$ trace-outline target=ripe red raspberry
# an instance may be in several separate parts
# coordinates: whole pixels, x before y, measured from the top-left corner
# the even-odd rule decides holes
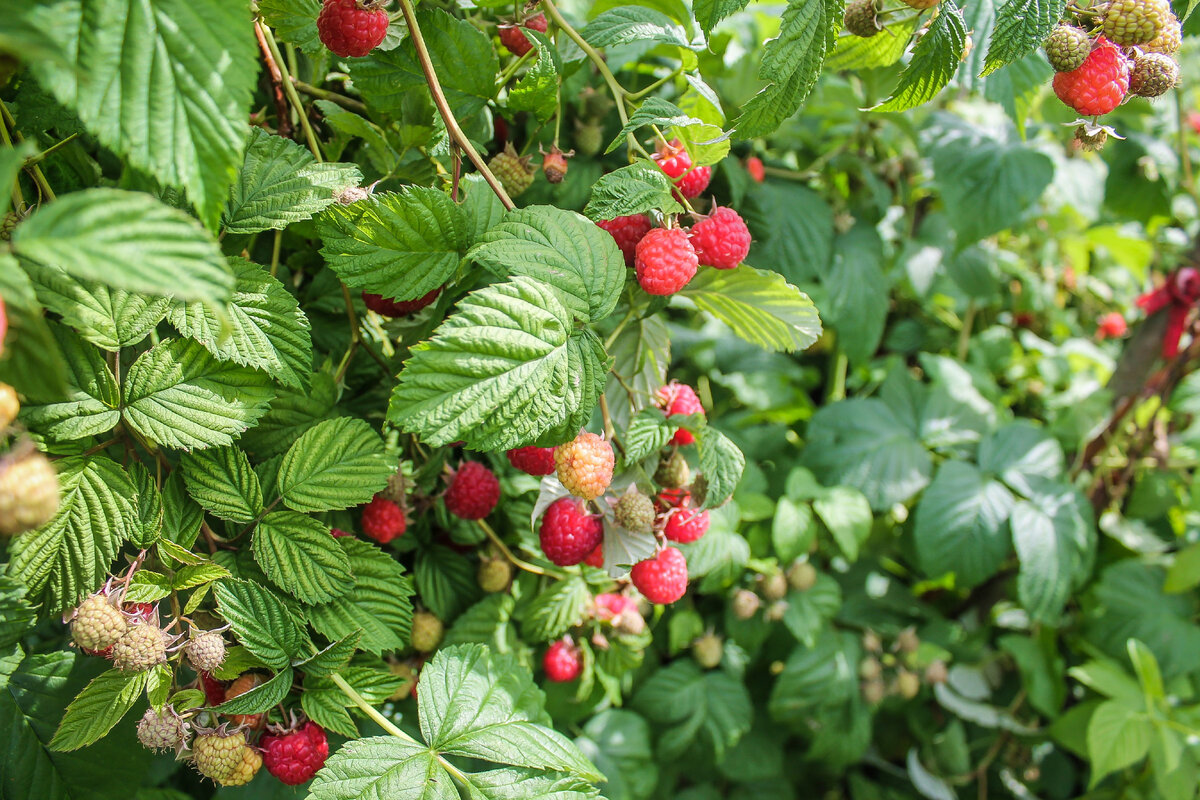
[[[336,55],[344,58],[365,56],[382,42],[388,30],[389,17],[379,0],[325,0],[317,21],[319,38],[326,47]]]
[[[674,139],[668,144],[660,147],[653,157],[660,169],[674,181],[679,193],[685,198],[695,198],[707,188],[711,178],[711,167],[705,166],[692,169],[692,162],[689,154],[678,139]]]
[[[1079,68],[1070,72],[1057,72],[1053,80],[1053,89],[1060,100],[1083,116],[1096,116],[1109,113],[1121,103],[1129,88],[1129,62],[1118,48],[1100,36],[1095,47]]]
[[[582,669],[582,655],[580,649],[567,639],[562,639],[551,644],[543,657],[543,665],[547,678],[554,682],[570,682],[578,677]]]
[[[667,229],[660,228],[649,231],[636,246],[634,264],[638,282],[643,290],[652,295],[671,295],[683,289],[695,274],[698,266],[698,258],[686,232],[679,228]]]
[[[612,447],[602,436],[582,431],[573,441],[557,446],[554,452],[557,476],[565,488],[572,494],[585,500],[593,500],[602,495],[612,481],[615,459]]]
[[[399,301],[386,298],[380,295],[363,292],[362,297],[364,302],[369,309],[387,317],[403,317],[412,315],[432,304],[440,294],[443,287],[438,287],[418,299],[406,301]]]
[[[214,706],[219,705],[224,702],[226,687],[224,683],[217,679],[207,672],[199,672],[200,686],[205,696],[206,702],[208,706]]]
[[[1119,312],[1111,312],[1099,318],[1097,329],[1097,338],[1102,340],[1109,337],[1116,338],[1124,336],[1127,331],[1127,323],[1124,316]]]
[[[751,237],[746,224],[737,212],[728,207],[716,207],[709,216],[692,227],[691,234],[691,242],[701,265],[711,266],[720,269],[734,269],[745,259],[750,249]]]
[[[595,568],[603,568],[604,562],[603,544],[601,543],[586,557],[582,563]]]
[[[540,545],[547,558],[553,563],[560,566],[570,566],[579,564],[600,548],[603,538],[603,524],[600,516],[588,514],[583,502],[576,498],[564,497],[552,502],[544,513],[539,531]]]
[[[765,178],[765,169],[762,160],[756,156],[750,156],[746,161],[745,167],[753,180],[758,183],[764,182]]]
[[[627,215],[608,220],[596,221],[598,226],[610,233],[624,257],[627,267],[633,268],[635,261],[636,246],[651,229],[651,222],[644,214]]]
[[[521,25],[511,24],[504,24],[499,26],[499,37],[503,45],[516,56],[523,56],[532,49],[533,45],[526,36],[522,33],[521,28],[525,28],[544,33],[548,30],[548,24],[545,15],[540,13],[526,19]]]
[[[631,582],[650,603],[665,605],[677,602],[687,591],[687,567],[685,558],[680,551],[672,547],[665,547],[656,557],[639,562],[631,568]]]
[[[333,538],[337,538],[352,537],[351,533],[335,528],[330,529],[330,533]]]
[[[407,522],[403,510],[395,503],[378,494],[362,509],[361,524],[364,533],[382,545],[402,535],[406,531]]]
[[[269,733],[263,736],[259,745],[263,752],[263,762],[269,773],[286,785],[295,786],[309,781],[324,764],[329,754],[328,742],[325,730],[314,722],[309,721],[297,730],[280,734]]]
[[[549,475],[555,472],[554,448],[528,446],[507,451],[506,455],[513,467],[530,475],[539,476]]]
[[[689,507],[687,502],[668,513],[663,529],[663,533],[666,539],[679,543],[690,543],[699,539],[707,532],[710,523],[708,510],[698,511]]]
[[[483,519],[494,509],[500,497],[500,483],[491,470],[479,462],[469,461],[463,463],[451,478],[444,496],[445,507],[454,515],[467,520]]]
[[[671,381],[656,392],[656,405],[663,409],[666,416],[679,415],[704,414],[704,410],[696,393],[690,386],[675,381]],[[679,428],[675,433],[670,443],[677,445],[686,445],[695,442],[694,435],[686,429]]]

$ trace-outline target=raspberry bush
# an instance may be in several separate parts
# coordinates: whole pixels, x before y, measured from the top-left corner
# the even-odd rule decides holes
[[[1160,0],[957,0],[445,3],[375,0],[29,0],[0,15],[0,668],[0,800],[453,797],[487,800],[1002,797],[1194,798],[1200,743],[1200,498],[1193,476],[1200,444],[1200,246],[1200,114],[1191,5]]]

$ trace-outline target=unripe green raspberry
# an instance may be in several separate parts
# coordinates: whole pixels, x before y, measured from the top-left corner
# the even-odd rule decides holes
[[[244,752],[247,748],[247,740],[244,732],[239,731],[232,734],[224,735],[217,733],[202,734],[195,737],[192,748],[194,765],[201,774],[219,783],[223,783],[230,778],[242,764]]]
[[[1077,127],[1074,136],[1074,141],[1080,149],[1090,152],[1100,151],[1106,143],[1108,136],[1108,131],[1105,127],[1088,123]]]
[[[847,3],[844,18],[844,28],[853,35],[865,38],[873,37],[883,29],[878,20],[875,4],[875,0],[851,0]]]
[[[512,568],[508,561],[502,559],[486,559],[481,561],[477,573],[477,581],[479,586],[484,592],[491,593],[500,592],[507,588],[511,580],[512,574]]]
[[[261,754],[252,747],[246,746],[241,750],[241,759],[228,776],[220,782],[222,786],[232,787],[245,785],[253,779],[262,766],[263,762]]]
[[[780,572],[776,572],[762,578],[762,587],[763,597],[769,601],[778,601],[783,599],[787,595],[789,588],[788,579]]]
[[[704,669],[713,669],[720,665],[723,657],[723,639],[710,631],[698,638],[692,645],[692,655],[697,664]]]
[[[909,700],[913,699],[920,691],[920,680],[916,674],[906,669],[900,669],[897,674],[895,684],[895,692],[904,699]]]
[[[1178,52],[1182,43],[1181,23],[1172,13],[1155,38],[1140,47],[1144,52],[1157,53],[1172,55]]]
[[[531,156],[520,157],[509,142],[503,151],[492,158],[488,166],[510,197],[517,197],[531,186],[537,171],[530,164]]]
[[[594,156],[603,148],[603,126],[597,122],[589,122],[587,123],[579,123],[576,131],[575,146],[580,153],[586,156]]]
[[[660,462],[654,476],[655,482],[665,488],[675,489],[687,486],[691,480],[690,470],[685,457],[677,450],[668,457]]]
[[[166,662],[166,645],[163,631],[157,627],[148,623],[135,624],[113,645],[112,658],[114,667],[124,672],[141,672]]]
[[[1152,41],[1167,24],[1172,15],[1169,0],[1111,0],[1105,8],[1102,26],[1103,35],[1116,44],[1122,46],[1140,45]]]
[[[1091,50],[1091,40],[1082,29],[1060,23],[1052,32],[1043,45],[1045,53],[1052,67],[1058,72],[1070,72],[1081,66]]]
[[[224,639],[219,633],[208,631],[193,634],[186,647],[186,654],[190,665],[198,672],[212,672],[223,664],[226,656],[226,645]]]
[[[813,587],[817,581],[818,575],[817,571],[813,565],[806,561],[798,561],[789,568],[787,574],[787,580],[792,589],[803,592],[807,591]]]
[[[614,518],[618,525],[630,531],[638,533],[648,533],[652,530],[656,514],[652,499],[632,488],[622,495],[613,508]]]
[[[738,619],[747,620],[753,617],[757,612],[761,604],[761,600],[757,594],[747,589],[738,589],[734,594],[732,601],[732,610],[734,614]]]
[[[12,536],[42,526],[53,518],[59,507],[59,490],[57,474],[53,466],[44,454],[34,451],[13,459],[11,455],[0,458],[0,535]]]
[[[875,657],[868,657],[861,662],[859,666],[859,677],[866,681],[873,681],[878,679],[882,676],[883,670],[881,663]]]
[[[410,640],[414,649],[420,652],[429,652],[434,650],[441,641],[444,631],[444,626],[441,620],[430,612],[421,611],[415,614],[413,620]]]
[[[1179,79],[1179,65],[1171,56],[1159,53],[1142,53],[1135,57],[1130,75],[1129,91],[1136,95],[1149,98],[1161,96],[1175,86]]]
[[[79,647],[89,651],[102,651],[112,646],[124,636],[128,629],[128,625],[123,614],[105,595],[97,593],[90,596],[83,601],[76,610],[71,625],[72,639]]]
[[[141,744],[148,749],[157,751],[177,749],[182,745],[186,736],[187,725],[171,705],[163,707],[161,714],[153,708],[148,708],[137,725],[137,736]]]

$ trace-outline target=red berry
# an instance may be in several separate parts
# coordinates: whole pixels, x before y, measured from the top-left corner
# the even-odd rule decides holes
[[[545,653],[543,660],[543,665],[547,678],[554,682],[569,682],[578,677],[582,668],[582,659],[580,649],[568,640],[564,639],[552,643]]]
[[[469,461],[463,463],[450,479],[449,485],[444,495],[444,500],[447,510],[456,516],[468,520],[483,519],[494,509],[500,498],[500,483],[491,470],[479,462]]]
[[[364,533],[382,545],[402,535],[406,531],[407,521],[403,511],[397,504],[378,494],[362,509],[361,524]]]
[[[349,537],[353,535],[343,530],[341,530],[333,527],[330,531],[331,536],[334,538],[340,538]]]
[[[325,46],[336,55],[342,57],[362,57],[369,53],[383,41],[388,30],[389,18],[378,0],[325,0],[317,21],[317,27],[320,39]]]
[[[309,720],[301,729],[282,734],[267,734],[262,737],[259,745],[263,752],[263,763],[269,773],[286,785],[295,786],[310,780],[324,764],[329,754],[327,737],[324,728]]]
[[[506,454],[513,467],[530,475],[539,476],[549,475],[555,472],[554,448],[528,446],[526,447],[509,450]]]
[[[665,605],[673,603],[685,595],[687,587],[687,565],[683,553],[672,547],[665,547],[656,557],[639,562],[632,567],[631,578],[633,584],[650,603]]]
[[[699,539],[707,532],[710,523],[708,510],[698,511],[689,507],[686,501],[668,514],[663,529],[663,533],[666,539],[679,543],[690,543]]]
[[[540,545],[547,558],[553,563],[560,566],[570,566],[578,564],[599,548],[603,539],[603,525],[600,516],[588,514],[582,502],[575,498],[565,497],[554,501],[546,510],[542,518],[539,533]]]
[[[671,381],[656,392],[656,404],[661,408],[667,416],[680,415],[704,414],[704,410],[696,393],[690,386],[675,381]],[[686,429],[678,428],[675,433],[670,443],[677,445],[686,445],[695,442],[694,435]]]
[[[633,268],[635,261],[636,246],[651,228],[651,222],[643,213],[634,215],[622,216],[609,220],[599,220],[596,224],[611,234],[624,257],[627,267]]]
[[[604,562],[603,544],[601,543],[586,557],[582,563],[595,568],[603,568]]]
[[[659,147],[658,151],[653,157],[662,171],[674,180],[680,194],[685,198],[695,198],[707,188],[711,178],[711,167],[706,166],[692,169],[692,161],[686,150],[678,139],[674,139],[668,145]]]
[[[745,259],[750,249],[751,237],[746,224],[737,212],[728,207],[716,207],[709,216],[692,227],[691,234],[691,242],[695,250],[700,264],[722,269],[734,269]]]
[[[594,597],[594,613],[597,618],[603,620],[609,620],[627,611],[637,612],[637,602],[632,598],[624,595],[612,593],[602,593]]]
[[[1098,322],[1097,333],[1098,339],[1113,338],[1118,338],[1124,336],[1127,331],[1127,323],[1124,316],[1119,312],[1111,312],[1101,317]]]
[[[746,161],[746,168],[752,179],[761,184],[765,179],[765,171],[763,162],[758,156],[750,156]]]
[[[363,292],[362,297],[367,307],[371,310],[388,317],[402,317],[414,314],[432,304],[437,298],[441,292],[443,287],[438,287],[416,300],[400,301],[386,298],[380,295]]]
[[[204,693],[206,700],[207,706],[217,706],[224,702],[225,698],[226,685],[221,681],[217,679],[207,672],[200,672],[199,675],[201,687]]]
[[[671,229],[660,228],[649,231],[637,245],[635,253],[635,266],[638,283],[649,295],[671,295],[683,289],[695,274],[698,266],[698,259],[685,231],[677,228]]]
[[[1128,60],[1117,47],[1103,37],[1099,37],[1094,48],[1080,67],[1072,71],[1056,73],[1053,80],[1053,89],[1060,100],[1083,116],[1095,116],[1109,113],[1119,105],[1128,91],[1130,74]]]
[[[548,24],[544,14],[540,13],[525,20],[521,25],[507,24],[499,26],[499,37],[503,45],[516,56],[522,56],[531,50],[533,45],[521,31],[521,27],[544,33],[548,30]]]

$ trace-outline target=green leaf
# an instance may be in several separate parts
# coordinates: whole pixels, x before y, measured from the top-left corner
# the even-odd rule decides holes
[[[738,12],[748,5],[749,0],[697,0],[693,4],[693,9],[696,21],[700,24],[706,35],[711,35],[712,31],[720,21]]]
[[[672,663],[656,672],[638,689],[631,706],[661,731],[657,737],[657,751],[661,759],[678,758],[694,741],[701,740],[719,763],[728,748],[736,744],[749,729],[753,713],[749,693],[742,682],[721,671],[702,671],[691,661],[681,660]]]
[[[752,268],[744,264],[733,270],[703,270],[682,290],[681,295],[693,301],[699,309],[708,312],[727,325],[740,338],[769,350],[793,352],[805,349],[814,343],[821,334],[821,324],[815,307],[809,297],[791,285],[780,274]]]
[[[606,780],[603,784],[604,796],[613,800],[646,800],[657,782],[658,770],[653,754],[653,742],[648,724],[642,717],[632,711],[610,708],[602,711],[587,721],[575,743],[585,755],[604,773]]]
[[[895,112],[908,110],[931,100],[950,82],[958,68],[966,46],[967,31],[962,12],[954,0],[947,0],[940,5],[937,15],[914,49],[912,57],[892,95],[885,101],[871,109],[878,112]]]
[[[1067,689],[1064,677],[1066,663],[1058,651],[1057,642],[1051,632],[1045,630],[1040,635],[1033,637],[1010,635],[1001,637],[998,642],[1001,648],[1012,656],[1018,667],[1023,685],[1028,694],[1031,706],[1046,716],[1053,718],[1059,715],[1067,696]]]
[[[482,236],[467,256],[500,277],[523,276],[537,279],[559,290],[559,299],[577,320],[595,322],[612,314],[623,288],[626,274],[624,259],[611,235],[577,213],[548,206],[537,206],[509,211],[502,221]]]
[[[625,450],[622,463],[635,464],[665,447],[674,435],[674,428],[667,423],[667,419],[662,410],[656,407],[642,409],[630,422],[623,438]]]
[[[163,505],[163,535],[166,539],[189,549],[198,535],[203,518],[203,512],[187,493],[182,470],[175,470],[165,481],[161,492]]]
[[[445,633],[441,646],[478,643],[487,646],[492,652],[500,654],[513,652],[518,643],[516,631],[510,623],[515,604],[513,597],[506,593],[493,593],[486,596],[459,615]]]
[[[309,219],[333,203],[338,192],[360,184],[362,176],[356,164],[318,163],[309,151],[292,141],[268,133],[260,128],[252,128],[238,179],[231,188],[223,216],[223,226],[228,233],[250,234],[272,229],[281,230],[291,223]]]
[[[1062,17],[1066,6],[1066,0],[1008,0],[996,13],[996,22],[990,38],[986,57],[981,75],[986,76],[1004,66],[1017,61],[1036,50],[1045,40]]]
[[[99,352],[85,343],[72,331],[64,326],[50,323],[49,328],[67,362],[67,392],[46,397],[35,391],[30,393],[21,413],[21,420],[31,429],[56,441],[69,441],[107,433],[115,427],[120,418],[120,393],[112,373]]]
[[[22,640],[28,631],[32,629],[36,620],[36,613],[25,597],[25,587],[9,576],[0,573],[0,651],[9,652],[13,646]]]
[[[423,669],[418,688],[420,726],[424,737],[431,747],[445,754],[485,760],[520,767],[568,772],[590,780],[599,780],[603,777],[569,740],[548,726],[542,692],[533,682],[532,675],[511,656],[494,655],[481,645],[460,645],[439,650]]]
[[[184,566],[175,573],[172,588],[177,591],[181,591],[193,588],[232,576],[226,568],[214,563],[203,563]]]
[[[147,673],[124,673],[111,668],[96,678],[70,703],[54,736],[48,746],[51,750],[64,751],[76,750],[100,740],[117,724],[139,698],[146,685]]]
[[[286,506],[296,511],[309,512],[341,509],[369,502],[374,494],[386,488],[389,477],[396,471],[395,459],[389,457],[379,434],[364,421],[352,418],[340,418],[319,423],[304,433],[287,452],[279,468],[278,487]]]
[[[523,637],[532,642],[543,642],[555,639],[582,621],[584,612],[591,596],[586,583],[579,577],[571,577],[565,580],[554,581],[530,602],[521,615]]]
[[[267,666],[277,671],[289,666],[291,659],[303,653],[307,638],[287,608],[268,588],[242,580],[225,580],[215,584],[214,593],[220,614],[229,623],[238,640]]]
[[[252,549],[255,559],[273,582],[305,603],[320,604],[349,592],[353,582],[349,558],[332,535],[328,526],[310,517],[291,511],[276,511],[269,514],[258,523],[253,534]]]
[[[850,561],[856,561],[860,546],[865,543],[870,534],[873,518],[870,505],[865,496],[855,488],[839,486],[826,491],[812,501],[812,509],[829,530],[842,553]]]
[[[508,108],[512,111],[532,111],[540,122],[544,122],[550,119],[558,110],[558,95],[562,65],[557,50],[545,34],[531,29],[521,27],[516,28],[531,41],[537,51],[537,60],[526,72],[519,82],[508,91]]]
[[[1073,488],[1042,481],[1039,486],[1039,494],[1030,501],[1019,501],[1013,508],[1010,522],[1015,548],[1020,565],[1017,582],[1017,598],[1035,620],[1048,623],[1056,621],[1072,589],[1082,583],[1090,572],[1095,536],[1090,505]]]
[[[59,269],[26,263],[26,267],[34,283],[40,302],[59,315],[64,323],[71,326],[82,338],[105,350],[113,351],[141,342],[165,316],[171,302],[169,298],[149,296],[111,288],[101,282],[76,279]]]
[[[12,245],[19,258],[61,270],[80,279],[99,281],[113,288],[156,295],[171,295],[178,298],[215,301],[227,297],[233,281],[216,244],[194,219],[146,194],[98,188],[71,193],[45,206],[15,229]]]
[[[218,0],[84,0],[56,4],[53,13],[40,16],[45,31],[60,44],[71,64],[43,58],[32,63],[40,84],[52,91],[103,144],[126,158],[129,164],[169,185],[183,188],[207,225],[215,225],[245,147],[247,114],[258,73],[257,52],[247,7]],[[188,276],[179,264],[161,275],[186,287]],[[128,217],[111,232],[121,235],[121,228],[136,227],[136,218]],[[112,268],[129,269],[130,262],[113,258]],[[63,205],[71,206],[73,197],[99,190],[62,197]]]
[[[1112,661],[1098,659],[1068,669],[1068,675],[1104,697],[1116,700],[1125,705],[1134,709],[1143,709],[1143,695],[1139,685],[1120,664]]]
[[[672,213],[682,209],[674,198],[672,183],[661,170],[643,160],[639,160],[602,176],[592,187],[590,198],[583,212],[591,220],[606,220],[658,210],[664,213]]]
[[[892,66],[902,58],[921,19],[917,14],[908,19],[900,18],[889,19],[887,23],[887,35],[864,38],[845,32],[839,36],[836,47],[824,62],[824,70],[829,71],[858,70]]]
[[[798,646],[787,661],[772,690],[768,705],[772,718],[797,726],[807,726],[809,719],[823,708],[842,706],[856,699],[859,692],[858,669],[861,653],[857,638],[854,634],[828,628],[820,634],[812,647]]]
[[[661,43],[686,48],[690,46],[689,38],[684,28],[665,14],[652,8],[628,5],[604,11],[591,20],[580,32],[585,41],[597,48],[605,48],[641,42]]]
[[[412,186],[398,192],[377,194],[349,205],[333,205],[319,219],[318,228],[323,244],[321,252],[330,268],[350,287],[399,300],[414,300],[444,285],[455,273],[469,242],[467,221],[463,212],[445,193],[433,188]]]
[[[307,675],[317,678],[325,677],[342,672],[358,649],[364,633],[359,630],[337,640],[298,666]]]
[[[696,445],[699,452],[699,466],[707,481],[707,491],[702,508],[714,508],[724,503],[733,493],[741,479],[745,464],[745,458],[740,449],[726,436],[715,428],[706,426],[695,433]]]
[[[1162,676],[1154,654],[1141,642],[1136,639],[1130,639],[1127,643],[1127,648],[1130,660],[1133,665],[1143,692],[1149,700],[1161,702],[1167,699]]]
[[[316,25],[316,20],[322,8],[321,0],[258,0],[256,5],[263,18],[274,30],[277,38],[295,45],[307,54],[322,54],[326,49],[320,40]]]
[[[603,552],[604,558],[603,567],[611,577],[620,577],[628,574],[630,567],[638,562],[654,556],[658,548],[653,533],[637,533],[624,529],[605,517],[604,522]]]
[[[255,714],[267,711],[284,700],[292,687],[294,676],[291,667],[285,667],[267,681],[225,702],[213,707],[213,710],[228,714]]]
[[[321,372],[311,375],[309,390],[301,390],[284,388],[278,391],[268,410],[259,420],[256,426],[247,432],[242,440],[243,447],[260,459],[266,459],[284,453],[298,437],[321,421],[336,415],[337,388],[330,373]]]
[[[43,614],[52,615],[72,607],[103,582],[121,545],[137,527],[134,517],[136,489],[121,467],[104,455],[68,457],[54,463],[59,476],[60,498],[58,512],[49,523],[12,541],[8,574],[27,585],[30,598],[44,605]]]
[[[1005,526],[1016,500],[1004,485],[986,475],[970,463],[951,459],[943,464],[917,506],[913,534],[917,557],[923,571],[932,578],[952,572],[957,587],[968,588],[977,585],[997,572],[1011,551],[1010,537]]]
[[[1200,542],[1188,546],[1175,553],[1173,560],[1168,568],[1163,588],[1165,592],[1175,594],[1186,592],[1200,583]]]
[[[413,584],[400,563],[375,546],[347,537],[335,540],[347,554],[354,581],[353,589],[327,603],[305,609],[306,616],[313,628],[330,640],[338,640],[362,632],[362,639],[358,646],[363,650],[375,654],[407,648],[411,629]]]
[[[1087,735],[1088,758],[1091,763],[1092,770],[1089,788],[1097,785],[1103,777],[1141,761],[1148,753],[1153,730],[1151,723],[1143,713],[1117,701],[1106,701],[1097,706],[1088,724]]]
[[[883,335],[890,301],[888,282],[883,271],[883,244],[874,227],[866,223],[858,223],[849,232],[836,237],[833,263],[820,274],[829,295],[828,304],[822,307],[826,320],[838,332],[838,342],[853,365],[866,363],[876,352]]]
[[[414,568],[416,585],[422,599],[434,614],[444,621],[450,621],[479,598],[480,593],[475,576],[475,569],[462,555],[443,545],[433,545],[419,551]]]
[[[797,502],[787,497],[782,497],[777,502],[772,523],[772,543],[781,562],[789,562],[808,552],[810,547],[816,541],[817,527],[814,513],[810,504],[802,502]]]
[[[242,523],[251,522],[263,510],[263,495],[258,477],[251,467],[245,453],[234,447],[222,447],[186,454],[181,460],[182,472],[189,494],[208,512],[221,519]]]
[[[830,575],[820,574],[815,584],[806,591],[790,593],[787,599],[787,608],[782,620],[785,626],[800,642],[809,647],[815,646],[818,635],[828,620],[832,619],[840,609],[842,604],[841,590],[837,582]]]
[[[816,83],[826,56],[834,47],[843,23],[845,3],[840,0],[790,0],[783,14],[778,36],[767,43],[759,70],[759,78],[767,82],[767,86],[743,104],[741,114],[734,125],[740,138],[750,138],[767,135],[798,110]]]
[[[911,747],[908,751],[906,758],[906,765],[908,777],[921,796],[930,800],[955,800],[958,796],[955,792],[943,779],[932,773],[921,764],[917,747]]]
[[[468,775],[471,793],[482,800],[587,800],[597,797],[597,790],[586,780],[574,776],[558,773],[545,773],[513,768],[502,768]]]
[[[261,266],[242,259],[231,259],[236,278],[234,294],[227,304],[216,306],[203,303],[177,304],[171,308],[167,318],[184,335],[198,341],[217,359],[264,371],[286,386],[301,387],[306,385],[312,369],[312,348],[307,317],[300,311],[297,301],[285,287]]]
[[[156,444],[187,450],[228,445],[264,413],[273,394],[270,377],[242,366],[216,361],[199,343],[180,339],[164,341],[142,354],[131,366],[125,382],[125,420],[135,430]]]
[[[462,176],[461,188],[463,195],[461,206],[468,222],[469,233],[468,240],[472,246],[489,230],[502,220],[507,210],[478,172]]]
[[[1036,479],[1057,480],[1063,477],[1065,458],[1060,444],[1048,433],[1024,420],[1019,420],[998,429],[993,435],[984,438],[980,444],[978,456],[980,469],[994,475],[1015,491],[1027,496],[1034,494]]]
[[[10,253],[0,251],[0,293],[5,299],[8,329],[4,344],[4,356],[0,360],[0,379],[27,392],[34,392],[51,397],[67,392],[65,361],[49,329],[42,307],[38,302],[32,285],[24,269]]]
[[[416,16],[428,49],[430,62],[453,112],[461,120],[469,118],[481,110],[496,95],[495,77],[499,71],[496,54],[488,37],[468,20],[459,20],[439,8],[419,8]],[[428,93],[425,76],[411,39],[407,38],[396,48],[389,51],[376,50],[366,58],[352,61],[350,71],[356,89],[374,113],[398,118],[414,93],[427,99]]]
[[[685,112],[672,102],[657,96],[650,96],[629,117],[628,121],[605,150],[606,155],[619,147],[627,135],[645,126],[672,127],[707,126],[706,122]]]
[[[387,798],[391,800],[459,800],[460,796],[451,777],[437,760],[436,754],[418,743],[413,743],[389,735],[349,741],[334,753],[314,778],[309,787],[309,799],[314,800],[357,800],[364,797]]]
[[[605,391],[612,419],[619,430],[632,426],[632,418],[639,409],[646,405],[657,390],[665,384],[667,370],[671,362],[671,343],[667,324],[661,314],[628,323],[609,346],[610,355],[613,359],[612,372],[622,378],[609,380]]]
[[[439,327],[431,340],[415,345],[392,396],[387,418],[408,432],[418,434],[431,447],[462,440],[468,448],[483,451],[503,450],[535,443],[556,444],[570,437],[588,421],[606,382],[606,358],[601,343],[591,329],[576,329],[574,315],[563,305],[558,291],[538,281],[518,274],[507,283],[496,284],[472,293],[459,303],[458,310]]]
[[[754,186],[748,194],[747,222],[754,234],[749,262],[770,265],[791,283],[797,284],[825,274],[833,256],[835,226],[833,210],[820,194],[807,187],[792,183],[772,182]]]

